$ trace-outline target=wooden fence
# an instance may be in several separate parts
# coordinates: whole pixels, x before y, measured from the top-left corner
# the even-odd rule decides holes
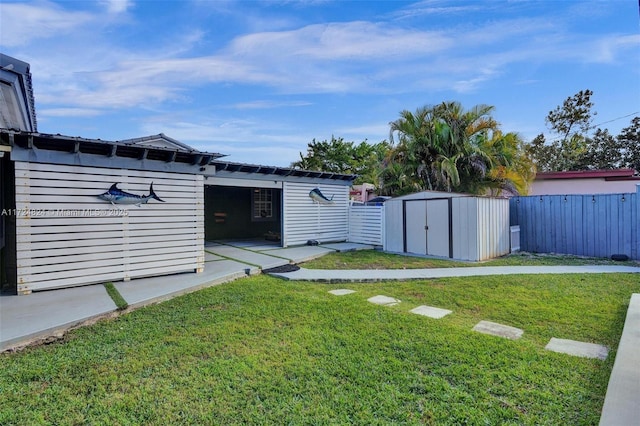
[[[615,254],[623,254],[632,259],[640,259],[640,226],[639,222],[640,186],[637,193],[582,195],[550,195],[519,197],[513,197],[510,201],[510,225],[520,225],[520,244],[523,251],[542,253],[558,253],[607,258]]]
[[[284,182],[283,191],[283,247],[305,244],[308,240],[315,240],[320,242],[343,241],[347,239],[348,231],[347,219],[348,215],[348,201],[349,187],[344,185],[321,185],[293,182]],[[309,192],[315,188],[319,188],[323,194],[333,200],[334,204],[320,204],[313,201],[309,196]]]
[[[188,271],[201,271],[204,266],[204,230],[203,181],[201,176],[183,174],[32,163],[16,162],[16,224],[18,293],[28,293],[32,291],[66,287]],[[165,202],[152,201],[140,207],[107,203],[96,196],[106,191],[114,183],[119,183],[122,189],[138,194],[147,194],[152,181],[156,192]]]

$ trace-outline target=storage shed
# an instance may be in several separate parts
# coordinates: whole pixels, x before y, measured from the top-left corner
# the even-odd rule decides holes
[[[385,251],[442,257],[460,260],[481,261],[508,254],[510,250],[509,203],[507,198],[484,197],[454,193],[426,191],[390,199],[385,202]]]

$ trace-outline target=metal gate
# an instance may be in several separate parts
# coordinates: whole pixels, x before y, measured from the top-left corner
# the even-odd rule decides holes
[[[410,200],[403,201],[403,215],[404,251],[410,253],[452,258],[452,230],[451,226],[452,206],[451,198],[444,199]]]

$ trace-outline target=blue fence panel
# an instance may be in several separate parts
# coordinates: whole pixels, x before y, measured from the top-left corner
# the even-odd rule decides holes
[[[550,195],[513,197],[510,202],[510,225],[520,225],[520,246],[523,251],[543,253],[558,253],[597,257],[609,257],[614,254],[624,254],[633,259],[640,259],[640,227],[638,223],[640,199],[638,193],[619,194],[577,195]]]

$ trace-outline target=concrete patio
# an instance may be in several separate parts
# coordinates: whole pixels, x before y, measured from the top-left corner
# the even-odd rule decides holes
[[[282,248],[264,241],[228,241],[220,243],[214,242],[205,244],[205,269],[203,273],[187,273],[136,279],[124,282],[115,282],[114,285],[132,309],[159,302],[184,294],[251,275],[259,274],[261,270],[291,263],[298,263],[333,252],[360,249],[371,249],[371,246],[344,243],[330,244],[331,248],[322,245]],[[117,307],[102,284],[36,292],[26,296],[0,295],[0,352],[34,343],[58,338],[71,329],[117,313]]]

